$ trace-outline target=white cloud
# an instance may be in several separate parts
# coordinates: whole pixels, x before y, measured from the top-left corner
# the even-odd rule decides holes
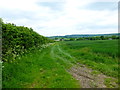
[[[57,35],[75,34],[88,33],[104,33],[117,32],[117,29],[116,29],[118,21],[117,12],[117,10],[111,11],[113,10],[98,10],[86,9],[86,6],[91,4],[95,2],[108,2],[108,0],[85,0],[2,0],[0,3],[0,14],[2,18],[3,18],[5,22],[10,22],[14,23],[18,25],[22,25],[26,26],[31,27],[39,33],[46,36]],[[60,4],[60,6],[61,10],[54,10],[48,6],[46,6],[39,4],[42,2],[58,2],[56,3],[64,2]],[[109,2],[116,2],[116,6],[118,0],[109,0]],[[103,27],[103,29],[102,30],[98,27]],[[114,28],[110,27],[112,26],[116,28]],[[108,27],[109,28],[104,28],[104,27]],[[94,27],[96,28],[91,28]]]
[[[100,18],[102,19],[99,23],[98,21],[98,25],[104,26],[107,25],[112,26],[110,25],[115,26],[115,25],[118,26],[118,11],[117,10],[115,11],[109,11],[108,14],[107,14],[104,16]]]

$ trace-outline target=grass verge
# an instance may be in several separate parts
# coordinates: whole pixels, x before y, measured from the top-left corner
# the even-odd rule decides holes
[[[67,72],[66,72],[64,64],[61,62],[56,63],[58,62],[56,60],[60,61],[59,60],[61,59],[53,59],[53,57],[51,57],[51,49],[55,46],[53,45],[46,48],[41,51],[42,50],[37,50],[37,49],[33,52],[26,54],[18,59],[19,60],[14,60],[18,62],[8,63],[3,63],[4,66],[3,71],[3,88],[79,88],[78,81],[77,81]],[[55,52],[54,55],[56,55]],[[56,49],[55,47],[54,49]]]

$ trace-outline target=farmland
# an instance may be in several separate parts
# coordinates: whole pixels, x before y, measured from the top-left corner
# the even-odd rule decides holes
[[[73,56],[77,58],[77,62],[79,62],[87,65],[94,69],[96,69],[102,72],[107,75],[114,76],[112,77],[117,77],[118,73],[118,41],[116,40],[105,40],[101,41],[99,40],[97,41],[82,41],[64,42],[62,46],[63,46],[62,48],[66,50],[68,52]]]
[[[0,62],[2,70],[2,87],[5,88],[117,88],[118,86],[118,70],[119,72],[118,63],[119,63],[118,58],[118,43],[119,37],[114,35],[109,37],[102,36],[98,37],[74,38],[70,38],[66,41],[63,37],[61,40],[56,41],[53,39],[48,38],[41,35],[40,35],[31,28],[26,27],[22,26],[16,26],[15,24],[7,23],[2,22],[2,59]]]
[[[118,41],[116,40],[100,40],[92,41],[87,40],[83,41],[70,41],[56,42],[49,45],[41,49],[36,49],[29,53],[25,54],[18,58],[16,58],[15,62],[11,63],[3,63],[4,68],[3,69],[3,88],[80,88],[93,87],[91,88],[100,87],[111,87],[109,88],[117,87],[118,81],[117,82],[118,72]],[[104,77],[102,81],[98,80],[100,77]],[[94,79],[94,75],[96,75],[97,79]],[[92,78],[94,82],[92,82],[93,81],[88,78]],[[87,83],[91,82],[91,86]],[[89,82],[84,82],[84,80],[88,81]],[[80,77],[84,79],[81,80]]]

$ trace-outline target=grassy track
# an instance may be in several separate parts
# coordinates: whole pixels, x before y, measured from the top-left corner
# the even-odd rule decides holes
[[[3,70],[3,87],[6,88],[24,88],[75,88],[80,87],[77,81],[67,72],[66,73],[66,69],[70,67],[71,65],[70,61],[67,61],[65,57],[69,57],[64,55],[64,53],[61,53],[59,48],[58,45],[53,45],[47,48],[42,51],[37,50],[33,53],[29,53],[29,56],[28,54],[24,56],[19,60],[17,61],[20,61],[15,63],[9,64],[5,63],[4,66],[5,66]]]
[[[18,62],[11,63],[13,64],[4,63],[3,74],[3,88],[77,88],[81,87],[80,83],[77,81],[80,80],[83,82],[82,85],[86,87],[94,87],[95,83],[93,81],[93,85],[84,84],[84,80],[87,83],[91,80],[87,79],[93,77],[94,77],[93,74],[99,75],[100,72],[101,72],[109,76],[111,76],[117,78],[118,73],[118,66],[117,62],[118,58],[117,53],[117,41],[113,40],[113,41],[80,41],[56,43],[42,50],[36,49],[34,52],[27,54],[16,60]],[[90,70],[86,67],[81,67],[77,65],[80,63],[84,64],[93,69],[100,71],[99,72]],[[111,87],[111,83],[114,80],[107,78],[106,79],[105,84],[109,87]],[[96,79],[102,77],[107,77],[103,75],[99,76],[101,77],[96,76],[98,78],[94,79],[93,80],[101,81]],[[71,70],[72,75],[67,71]],[[72,77],[74,76],[79,80],[74,80],[76,79]],[[101,82],[104,83],[104,79]],[[99,49],[102,47],[104,49]],[[101,88],[103,84],[102,83],[101,86],[100,86]],[[114,83],[113,85],[112,87],[114,87]],[[82,80],[80,79],[83,78]]]

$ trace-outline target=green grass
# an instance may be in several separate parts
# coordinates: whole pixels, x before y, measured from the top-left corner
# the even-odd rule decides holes
[[[98,71],[92,71],[91,74],[95,76],[101,73]]]
[[[22,57],[18,57],[14,62],[10,63],[4,62],[3,65],[4,66],[3,71],[3,76],[2,80],[3,88],[77,88],[82,87],[78,84],[80,83],[72,77],[67,71],[70,67],[74,66],[76,63],[80,63],[84,64],[93,69],[97,70],[99,72],[94,72],[94,71],[90,74],[96,75],[102,72],[103,73],[109,76],[111,76],[117,78],[118,74],[118,47],[117,40],[107,40],[99,41],[101,40],[97,41],[73,41],[59,42],[52,45],[41,50],[42,49],[37,49],[33,50],[29,53],[24,54]],[[106,80],[105,83],[109,88],[109,82],[112,82],[108,80]]]
[[[118,80],[115,80],[111,78],[105,78],[104,84],[109,88],[114,88],[115,87],[114,83],[111,82],[114,82],[118,83]]]
[[[99,41],[101,40],[95,41],[91,41],[87,40],[85,41],[73,41],[63,42],[61,43],[61,47],[62,47],[64,51],[65,49],[67,53],[68,52],[73,56],[76,58],[77,58],[77,62],[82,63],[87,65],[91,68],[98,70],[103,73],[109,76],[116,77],[117,79],[118,75],[118,40],[105,40]]]
[[[70,64],[65,63],[61,58],[64,59],[64,57],[61,57],[60,54],[59,50],[56,50],[56,45],[52,45],[42,50],[43,51],[35,50],[35,51],[28,54],[26,54],[19,59],[15,60],[16,62],[9,64],[11,63],[4,63],[3,74],[3,88],[78,88],[80,87],[78,83],[66,70],[66,69],[70,67]],[[58,57],[59,55],[59,59]]]

